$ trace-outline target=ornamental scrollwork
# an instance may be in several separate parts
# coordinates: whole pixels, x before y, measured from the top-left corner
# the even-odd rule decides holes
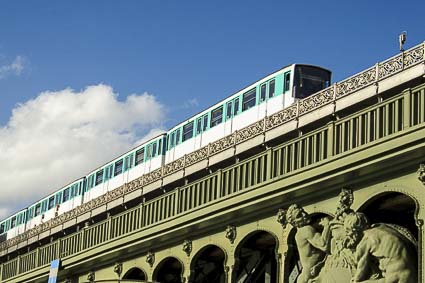
[[[264,120],[261,120],[237,131],[236,134],[236,143],[240,143],[258,135],[264,132]]]
[[[191,256],[190,255],[192,251],[192,241],[190,240],[186,240],[183,242],[182,249],[186,254],[187,256]]]
[[[265,118],[265,126],[266,130],[269,130],[279,126],[291,120],[296,118],[297,114],[297,106],[298,105],[294,104],[285,109]]]
[[[373,83],[376,79],[376,72],[375,67],[373,67],[369,69],[360,73],[341,82],[336,84],[336,97],[341,97],[360,89]]]
[[[304,99],[299,102],[299,115],[301,115],[311,111],[329,103],[329,102],[333,101],[334,93],[334,89],[333,87],[329,87],[319,92]]]
[[[236,226],[232,225],[228,225],[226,228],[225,233],[225,237],[229,240],[231,244],[233,244],[235,240],[237,235]]]
[[[212,155],[227,149],[235,145],[235,135],[233,134],[231,134],[214,142],[209,145],[209,151],[210,155]]]
[[[417,177],[420,182],[424,185],[425,185],[425,164],[420,164],[419,169],[417,171]]]
[[[204,147],[186,155],[185,158],[185,162],[186,166],[189,166],[207,158],[208,156],[208,146],[206,146]]]
[[[379,79],[381,79],[397,72],[403,69],[403,55],[401,54],[386,61],[379,64]]]
[[[424,46],[422,43],[421,45],[413,49],[409,50],[404,53],[404,66],[405,68],[420,62],[424,60]]]

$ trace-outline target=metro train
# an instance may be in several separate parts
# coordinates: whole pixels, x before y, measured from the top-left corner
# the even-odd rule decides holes
[[[331,72],[321,67],[301,64],[292,64],[280,69],[253,83],[205,110],[155,137],[87,174],[26,208],[14,214],[0,222],[0,241],[12,238],[34,227],[116,188],[202,147],[283,109],[304,98],[329,86],[331,81]]]

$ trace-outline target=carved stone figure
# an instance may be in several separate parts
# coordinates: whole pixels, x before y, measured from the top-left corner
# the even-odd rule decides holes
[[[347,235],[347,246],[356,249],[355,256],[357,264],[357,269],[353,277],[353,282],[384,283],[389,283],[393,282],[402,283],[413,283],[417,282],[417,256],[414,244],[395,228],[397,226],[380,223],[372,225],[369,229],[366,218],[362,213],[356,213],[346,217],[344,224]]]
[[[418,267],[417,242],[408,229],[391,223],[380,223],[369,225],[368,219],[364,214],[356,212],[351,208],[354,199],[352,191],[344,188],[339,195],[340,199],[333,219],[323,218],[319,224],[323,229],[312,223],[310,217],[303,208],[295,204],[289,207],[286,214],[286,221],[297,229],[295,239],[302,268],[301,272],[297,278],[297,283],[353,283],[357,282],[370,283],[416,283],[418,279]]]
[[[323,218],[319,223],[323,228],[323,232],[321,233],[312,225],[310,225],[310,216],[305,212],[303,208],[295,204],[293,204],[288,208],[286,216],[287,218],[287,222],[297,229],[295,239],[300,257],[302,267],[302,271],[297,280],[297,283],[305,283],[310,282],[317,276],[320,271],[327,248],[327,239],[329,235],[329,221],[327,218]]]

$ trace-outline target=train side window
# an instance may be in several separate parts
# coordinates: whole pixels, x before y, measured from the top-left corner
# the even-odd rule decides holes
[[[256,105],[256,92],[255,88],[254,88],[243,94],[242,107],[242,111],[248,110],[250,108]]]
[[[180,128],[176,130],[176,143],[174,144],[178,145],[180,142]]]
[[[260,102],[265,101],[266,99],[266,84],[262,84],[260,88]]]
[[[41,212],[44,213],[47,209],[47,200],[43,200],[42,203],[41,208]]]
[[[136,166],[144,161],[144,154],[145,150],[146,149],[142,148],[137,151],[136,152],[136,157],[135,164]]]
[[[67,190],[66,188],[63,192],[63,195],[62,202],[65,202],[69,200],[70,196],[69,192],[70,194],[70,191],[68,187]]]
[[[206,130],[208,126],[208,114],[205,114],[203,117],[203,131],[207,131]]]
[[[41,205],[39,204],[37,204],[35,208],[35,212],[34,216],[38,216],[40,214],[41,210]]]
[[[193,137],[193,129],[194,123],[193,121],[187,124],[183,127],[183,135],[182,139],[183,142]]]
[[[2,223],[0,225],[0,234],[4,233],[5,231],[5,225],[6,224]]]
[[[158,142],[158,154],[161,155],[162,155],[162,137]]]
[[[115,169],[114,172],[114,176],[116,176],[122,173],[123,161],[122,159],[120,160],[116,162],[115,163],[115,167],[114,165]]]
[[[96,174],[96,177],[95,186],[100,185],[98,184],[102,183],[103,179],[103,169],[99,170]]]
[[[210,126],[211,128],[221,123],[222,122],[223,114],[223,108],[222,106],[216,109],[211,112],[211,122]]]
[[[51,196],[48,201],[48,208],[49,210],[54,207],[55,203],[55,197],[53,196]]]
[[[16,225],[16,217],[13,217],[11,221],[11,228],[14,228]]]
[[[226,120],[230,119],[232,116],[232,101],[228,101],[230,102],[227,102],[226,113]]]
[[[149,144],[147,147],[147,159],[150,159],[152,156],[152,144]]]
[[[275,94],[275,80],[271,80],[269,83],[269,98],[273,97]]]
[[[202,118],[198,118],[197,121],[196,130],[196,134],[200,134],[202,129]]]
[[[285,93],[287,91],[289,91],[290,87],[290,72],[286,72],[288,73],[285,73],[284,78],[285,82],[284,83],[284,89]]]
[[[239,110],[239,98],[236,98],[234,101],[233,116],[234,114],[234,116],[238,114]]]
[[[157,142],[155,142],[154,144],[153,142],[152,151],[152,155],[154,158],[157,154]]]
[[[171,144],[170,148],[173,148],[174,147],[175,139],[175,133],[174,131],[171,135],[171,143],[169,144]]]

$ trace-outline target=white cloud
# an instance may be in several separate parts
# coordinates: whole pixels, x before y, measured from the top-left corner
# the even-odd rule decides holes
[[[104,85],[90,86],[79,92],[68,89],[52,92],[44,92],[34,99],[18,105],[12,112],[12,116],[5,127],[0,128],[0,180],[2,196],[0,200],[0,206],[5,210],[0,212],[0,217],[7,213],[15,212],[26,205],[30,204],[89,172],[96,167],[125,152],[146,135],[150,136],[161,127],[165,116],[163,105],[158,102],[154,96],[146,93],[140,95],[136,94],[129,95],[125,101],[118,101],[118,96],[111,87]]]
[[[25,67],[27,64],[27,60],[22,56],[16,56],[13,62],[7,65],[0,66],[0,79],[2,79],[10,75],[15,75],[20,76],[23,71]]]

